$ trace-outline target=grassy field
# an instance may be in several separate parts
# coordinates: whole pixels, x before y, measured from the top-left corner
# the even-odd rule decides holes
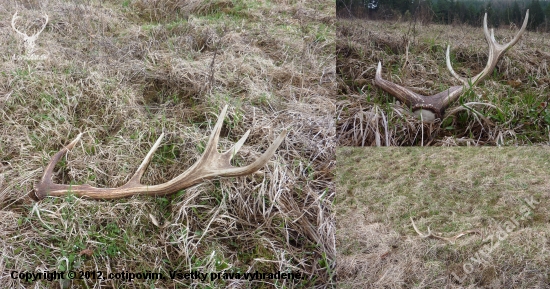
[[[0,283],[11,288],[330,288],[335,256],[332,170],[335,163],[335,7],[332,1],[247,1],[241,0],[183,1],[161,0],[95,1],[3,1],[0,10],[0,226]],[[166,135],[142,180],[144,184],[158,184],[168,181],[190,167],[200,155],[218,115],[225,105],[229,106],[218,150],[227,149],[250,128],[250,136],[236,157],[234,165],[245,165],[257,158],[285,128],[289,133],[275,155],[258,173],[244,177],[215,179],[166,197],[134,197],[113,201],[97,201],[68,196],[35,202],[29,196],[52,155],[82,132],[82,141],[55,167],[54,182],[66,184],[88,184],[101,187],[115,187],[125,183],[161,133]],[[65,272],[72,271],[133,272],[163,273],[164,280],[126,280],[89,278],[80,280],[30,281],[12,278],[11,272]],[[302,274],[299,280],[267,279],[250,281],[242,278],[170,279],[170,271],[213,273],[293,272]],[[44,12],[49,15],[49,23],[36,41],[35,59],[25,59],[23,38],[12,30],[10,20],[18,10],[17,27],[31,35],[41,27]]]
[[[465,94],[447,110],[448,115],[442,121],[425,125],[408,113],[408,108],[398,104],[394,98],[373,84],[377,63],[382,61],[382,77],[424,95],[431,95],[445,90],[451,86],[461,85],[448,71],[445,61],[445,52],[447,45],[451,46],[451,60],[455,71],[462,76],[472,76],[481,71],[487,62],[488,47],[481,26],[423,24],[419,22],[393,22],[338,19],[336,44],[338,85],[337,118],[337,135],[339,144],[352,146],[393,145],[403,146],[418,145],[454,146],[459,145],[517,145],[549,143],[550,110],[548,104],[550,78],[549,59],[550,36],[546,33],[526,32],[517,44],[504,54],[492,75]],[[501,27],[494,32],[498,43],[507,43],[519,30],[519,26]]]
[[[335,202],[337,229],[336,236],[337,260],[336,279],[339,288],[547,288],[550,281],[550,221],[548,176],[550,172],[550,151],[548,147],[507,148],[339,148],[337,152],[336,185],[337,195]],[[430,232],[450,240],[431,237],[422,238]],[[467,231],[471,233],[454,239],[449,239]],[[419,230],[415,232],[411,218]]]

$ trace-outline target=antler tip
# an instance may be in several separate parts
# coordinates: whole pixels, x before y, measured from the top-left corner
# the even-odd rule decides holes
[[[519,30],[522,31],[526,28],[528,22],[529,14],[529,9],[527,9],[526,14],[524,21],[524,22],[521,29]]]
[[[83,134],[84,133],[79,133],[75,139],[70,143],[66,146],[68,150],[72,149],[81,138]]]
[[[221,113],[220,114],[221,117],[223,115],[224,117],[226,113],[228,108],[228,105],[227,104],[225,105],[224,106]]]
[[[376,81],[376,78],[381,78],[381,72],[382,68],[381,61],[379,61],[377,66],[375,78]]]
[[[288,132],[288,130],[287,129],[283,129],[278,137],[275,141],[277,143],[278,143],[277,147],[282,143],[283,139],[287,136]]]

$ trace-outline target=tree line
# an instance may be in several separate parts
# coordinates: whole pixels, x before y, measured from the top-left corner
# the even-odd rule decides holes
[[[529,30],[550,31],[550,2],[535,0],[495,0],[491,1],[475,0],[337,0],[337,16],[342,17],[349,17],[371,19],[400,20],[404,21],[417,20],[426,23],[457,24],[468,24],[474,26],[481,26],[484,13],[488,13],[488,20],[493,27],[514,24],[521,27],[526,10],[530,11],[528,26]]]

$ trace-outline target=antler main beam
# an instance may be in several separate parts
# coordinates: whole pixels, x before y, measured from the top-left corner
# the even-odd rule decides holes
[[[511,41],[503,45],[498,44],[495,39],[493,28],[490,33],[487,27],[487,12],[484,17],[483,27],[486,40],[489,46],[489,55],[487,63],[484,69],[478,74],[471,78],[464,78],[460,76],[453,70],[450,60],[450,44],[447,48],[446,53],[446,61],[447,67],[452,75],[464,84],[461,86],[454,86],[444,91],[431,96],[424,96],[416,93],[406,88],[382,78],[382,69],[381,62],[378,63],[374,83],[385,91],[396,97],[396,98],[410,107],[414,114],[422,118],[423,121],[432,121],[438,118],[442,119],[445,113],[446,108],[453,102],[458,99],[460,95],[492,73],[500,57],[509,49],[518,42],[525,30],[528,22],[529,10],[527,10],[523,24],[520,30]]]
[[[54,155],[45,169],[42,179],[37,185],[34,193],[39,200],[49,196],[62,196],[70,193],[80,197],[95,199],[114,199],[137,195],[151,195],[158,196],[171,194],[215,177],[233,177],[251,174],[263,167],[272,156],[285,138],[287,131],[283,131],[262,155],[252,163],[243,167],[235,167],[230,164],[232,158],[246,141],[250,131],[247,131],[233,147],[224,153],[218,153],[217,146],[223,122],[227,109],[227,104],[223,109],[210,136],[204,152],[197,162],[184,172],[166,183],[151,186],[141,184],[140,180],[163,137],[162,133],[134,174],[126,184],[117,188],[99,188],[88,185],[66,185],[53,183],[52,176],[54,167],[65,154],[74,147],[81,137],[82,133],[77,136],[73,141]]]

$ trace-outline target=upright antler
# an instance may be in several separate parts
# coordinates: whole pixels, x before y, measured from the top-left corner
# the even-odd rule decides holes
[[[383,79],[381,73],[381,62],[378,63],[375,79],[375,84],[387,92],[391,94],[411,108],[416,115],[421,116],[424,121],[432,121],[438,118],[442,119],[446,108],[460,96],[465,91],[492,73],[500,57],[519,40],[526,28],[530,11],[528,9],[523,24],[520,30],[510,42],[502,46],[495,41],[493,28],[490,33],[487,27],[487,14],[485,14],[483,25],[485,37],[489,46],[489,55],[487,63],[484,69],[478,74],[472,78],[465,78],[461,77],[453,70],[450,60],[450,46],[447,47],[446,54],[446,60],[447,66],[452,75],[464,84],[461,86],[454,86],[444,91],[431,96],[423,96],[399,85]]]
[[[15,27],[15,22],[18,17],[19,19],[19,16],[17,16],[17,10],[12,17],[11,25],[15,32],[22,36],[24,38],[25,54],[26,55],[33,55],[35,50],[35,43],[34,43],[45,28],[48,22],[49,18],[47,14],[44,14],[45,20],[45,21],[41,29],[37,32],[34,35],[30,36],[23,32],[19,30]]]
[[[204,152],[197,162],[184,172],[166,183],[151,186],[141,184],[140,180],[163,137],[162,133],[134,174],[126,184],[117,188],[99,188],[88,185],[71,185],[53,184],[52,179],[53,170],[56,164],[79,140],[82,134],[54,155],[45,169],[42,179],[35,188],[35,194],[38,199],[42,199],[48,196],[62,196],[68,193],[81,197],[96,199],[113,199],[142,194],[147,195],[168,195],[215,177],[231,177],[251,174],[263,167],[273,155],[284,139],[287,133],[285,129],[262,155],[252,163],[243,167],[234,167],[229,162],[246,140],[250,131],[247,131],[233,147],[224,153],[217,153],[217,146],[227,107],[226,105],[218,117],[217,122],[209,139]]]

